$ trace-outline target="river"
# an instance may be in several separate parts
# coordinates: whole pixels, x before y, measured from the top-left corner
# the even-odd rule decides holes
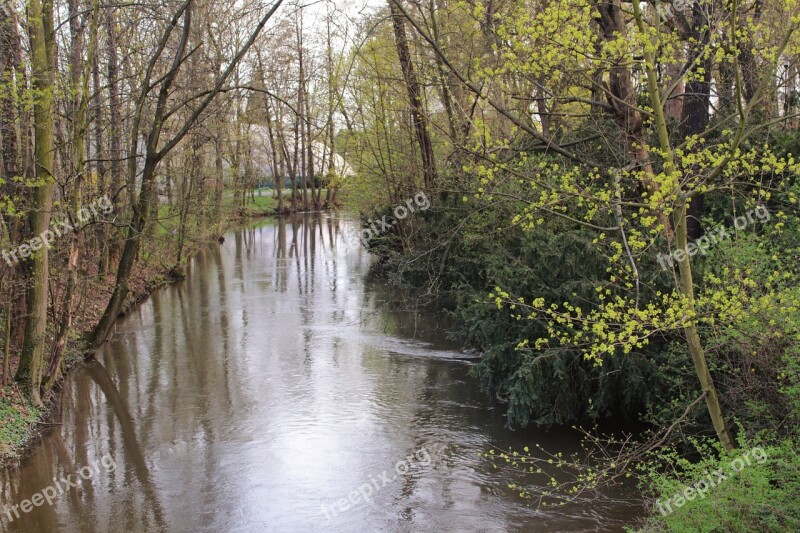
[[[221,246],[201,252],[190,261],[187,279],[159,291],[120,322],[95,362],[80,368],[65,381],[60,419],[20,466],[1,470],[2,532],[247,532],[574,531],[616,531],[642,513],[634,488],[608,490],[556,507],[536,507],[508,486],[515,483],[535,492],[543,477],[528,477],[515,468],[480,457],[491,450],[541,445],[546,449],[566,453],[579,450],[580,437],[571,430],[507,430],[501,409],[481,393],[463,353],[447,339],[436,317],[395,305],[397,296],[379,283],[365,281],[372,258],[359,246],[356,223],[335,217],[305,215],[231,232]],[[26,508],[7,509],[31,498]]]

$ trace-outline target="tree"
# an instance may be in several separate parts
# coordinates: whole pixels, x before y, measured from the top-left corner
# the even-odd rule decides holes
[[[52,1],[33,0],[29,3],[28,32],[31,49],[31,83],[35,93],[34,108],[35,161],[33,207],[30,217],[31,233],[37,237],[49,230],[53,202],[54,182],[53,174],[55,109],[54,91],[55,59],[55,39]],[[48,246],[42,246],[41,239],[31,257],[31,279],[27,294],[28,307],[24,338],[16,380],[23,384],[35,405],[42,405],[40,394],[46,339],[49,269]]]
[[[396,48],[408,94],[410,110],[414,129],[421,154],[424,180],[425,186],[429,189],[435,185],[437,172],[432,144],[422,99],[422,93],[412,61],[411,54],[405,30],[405,20],[398,6],[399,0],[388,0],[391,13],[394,31]]]
[[[747,138],[769,124],[769,114],[757,113],[775,83],[777,67],[792,40],[798,20],[787,21],[778,33],[741,28],[747,7],[693,3],[689,18],[674,11],[655,11],[651,6],[614,0],[599,0],[576,9],[562,2],[515,1],[502,5],[480,4],[466,14],[486,37],[486,51],[479,60],[463,61],[451,50],[445,52],[441,42],[419,19],[429,20],[436,6],[414,15],[397,0],[389,3],[402,69],[408,81],[410,51],[401,51],[402,27],[397,21],[410,24],[430,51],[466,91],[472,92],[483,114],[462,170],[473,177],[463,201],[496,202],[506,198],[519,206],[511,225],[533,232],[554,218],[595,233],[595,244],[607,253],[608,277],[591,302],[581,299],[551,302],[537,294],[531,299],[497,287],[490,298],[514,317],[546,324],[545,335],[521,341],[517,349],[531,359],[540,351],[580,350],[587,361],[602,367],[604,359],[639,351],[663,335],[683,335],[717,437],[728,450],[734,446],[699,331],[726,314],[707,285],[699,290],[695,281],[697,244],[689,240],[700,236],[700,197],[729,194],[752,208],[770,194],[756,178],[747,177],[757,160],[760,172],[797,172],[797,164],[763,146],[748,144]],[[731,73],[733,106],[710,121],[710,74],[715,70]],[[667,286],[647,253],[666,245],[673,257],[672,287]],[[678,121],[669,122],[665,99],[682,83],[686,88]],[[753,85],[750,54],[754,36],[761,37],[760,82]],[[669,65],[681,65],[665,78],[658,73]],[[728,53],[716,53],[723,41]],[[783,12],[792,12],[787,2],[782,2]]]
[[[177,111],[168,107],[170,100],[170,91],[186,59],[185,55],[191,27],[192,0],[187,0],[177,9],[169,23],[164,29],[157,48],[148,63],[146,73],[141,83],[130,138],[128,169],[129,183],[133,183],[137,173],[138,142],[147,100],[155,87],[159,87],[156,106],[146,136],[144,162],[138,199],[132,202],[133,218],[118,267],[115,288],[103,315],[90,337],[91,346],[96,349],[107,339],[128,292],[128,283],[139,247],[141,235],[149,221],[150,207],[157,192],[155,181],[157,166],[184,138],[208,106],[220,92],[238,64],[251,47],[266,24],[282,4],[282,0],[276,0],[261,18],[247,40],[234,55],[223,72],[219,74],[211,88],[200,92],[175,105],[182,107],[193,100],[200,100],[169,140],[161,145],[161,136],[166,120]],[[153,84],[153,76],[155,67],[170,40],[173,31],[181,20],[183,27],[172,61],[165,74]]]

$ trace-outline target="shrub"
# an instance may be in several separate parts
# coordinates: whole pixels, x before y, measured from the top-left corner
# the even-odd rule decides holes
[[[638,531],[645,533],[665,531],[680,533],[718,533],[783,532],[800,530],[800,458],[796,452],[798,443],[796,438],[788,438],[771,445],[762,445],[740,440],[740,449],[727,453],[713,440],[696,442],[695,449],[700,459],[689,460],[674,450],[661,451],[642,468],[645,474],[642,485],[646,492],[651,497],[652,513]],[[675,495],[693,494],[686,490],[710,479],[720,484],[708,487],[701,497],[697,491],[692,499],[684,499],[679,507],[675,502]],[[721,481],[714,471],[721,471],[727,478]],[[743,459],[746,453],[750,460]]]

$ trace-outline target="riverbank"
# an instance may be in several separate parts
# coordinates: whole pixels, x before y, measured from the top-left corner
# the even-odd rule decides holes
[[[49,429],[57,408],[62,382],[84,361],[85,355],[80,338],[94,329],[114,288],[115,280],[114,275],[100,276],[96,263],[91,263],[84,276],[81,299],[76,307],[82,311],[75,316],[74,330],[76,334],[67,344],[62,376],[46,399],[43,407],[38,408],[31,404],[12,380],[7,386],[0,388],[0,465],[7,465],[22,460]],[[163,262],[141,261],[137,265],[129,283],[129,293],[118,318],[123,317],[148,299],[156,290],[184,279],[180,268],[164,266]],[[258,218],[267,218],[276,215],[271,196],[241,208],[229,207],[222,218],[224,222],[187,242],[186,258],[190,258],[202,249],[217,245],[220,235]],[[148,251],[150,257],[169,257],[173,250],[166,246],[158,246]],[[10,370],[14,370],[18,363],[18,353],[10,357]],[[170,228],[164,226],[161,230],[168,233]],[[157,245],[161,242],[156,239],[152,242]]]

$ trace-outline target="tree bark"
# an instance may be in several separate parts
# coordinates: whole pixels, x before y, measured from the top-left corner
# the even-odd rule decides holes
[[[396,47],[408,94],[413,126],[420,149],[423,169],[423,181],[426,188],[430,189],[437,182],[437,172],[432,144],[430,137],[428,123],[424,112],[421,89],[412,60],[405,28],[403,15],[395,3],[401,0],[387,0],[391,11]]]
[[[37,96],[34,101],[35,171],[36,184],[33,196],[33,209],[30,215],[30,224],[33,235],[37,236],[49,229],[52,208],[54,187],[53,171],[55,112],[54,90],[55,62],[55,39],[52,0],[28,0],[29,13],[28,28],[31,50],[32,86]],[[35,405],[42,406],[41,386],[47,322],[49,271],[47,246],[43,246],[31,255],[31,281],[27,293],[27,313],[24,338],[16,380],[21,383]]]
[[[704,393],[708,411],[718,438],[727,451],[735,448],[735,443],[731,435],[724,417],[716,388],[708,367],[704,350],[697,330],[695,298],[690,254],[685,253],[678,263],[680,280],[678,290],[686,299],[686,317],[683,327],[690,355],[693,362],[700,385]],[[664,171],[665,175],[673,175],[676,170],[672,148],[670,142],[667,123],[656,73],[656,62],[653,51],[645,48],[644,63],[647,82],[647,91],[653,112],[653,122],[658,135],[659,148],[665,156]],[[686,250],[688,245],[688,209],[686,195],[679,188],[672,193],[676,197],[674,213],[677,222],[675,230],[676,244],[679,250]],[[635,1],[632,5],[636,24],[641,35],[648,35],[639,3]],[[614,9],[619,13],[619,0],[607,0],[604,5],[615,4]],[[665,232],[670,227],[666,221]]]
[[[21,44],[18,29],[18,21],[13,1],[4,0],[0,7],[0,14],[2,18],[0,22],[0,83],[7,84],[8,90],[0,92],[0,162],[0,169],[3,173],[3,177],[8,181],[19,174],[20,161],[17,129],[16,125],[19,112],[16,98],[18,83],[18,70],[21,58]]]
[[[692,10],[692,16],[691,27],[686,31],[684,36],[688,42],[692,43],[688,60],[693,66],[687,71],[690,81],[686,83],[685,92],[682,98],[683,103],[679,131],[680,136],[684,139],[691,136],[700,135],[705,131],[709,123],[710,89],[710,84],[712,65],[710,58],[701,56],[707,48],[710,38],[710,34],[707,25],[708,15],[699,1],[695,1]],[[688,237],[694,241],[703,235],[701,220],[704,211],[704,196],[700,194],[693,197],[687,208],[687,227]]]
[[[109,88],[109,145],[110,167],[110,197],[113,203],[119,203],[122,199],[123,186],[122,165],[122,129],[119,78],[119,65],[113,7],[107,7],[105,20],[108,45],[108,58],[107,73]],[[108,241],[104,246],[108,251],[108,265],[102,274],[107,274],[111,262],[119,260],[120,250],[120,243],[117,239],[118,232],[112,229],[108,234]],[[130,190],[128,195],[130,199]]]

